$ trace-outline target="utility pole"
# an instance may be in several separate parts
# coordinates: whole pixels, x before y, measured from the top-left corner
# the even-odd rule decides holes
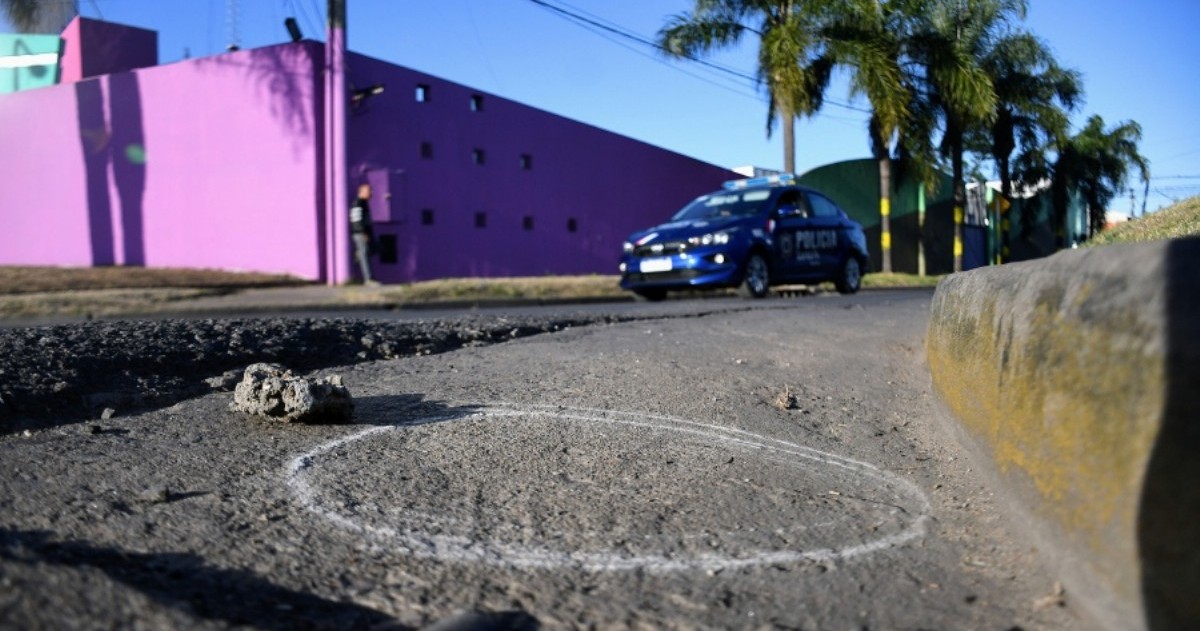
[[[349,280],[349,257],[346,137],[346,118],[347,100],[345,72],[347,0],[328,0],[327,33],[324,64],[325,144],[325,279],[327,284],[336,285]]]

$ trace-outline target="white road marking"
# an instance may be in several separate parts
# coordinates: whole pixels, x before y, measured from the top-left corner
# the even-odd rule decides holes
[[[857,460],[737,429],[657,415],[546,405],[490,405],[468,416],[428,416],[403,425],[378,426],[322,444],[292,460],[286,470],[285,482],[305,509],[342,529],[393,545],[409,555],[450,561],[533,568],[573,567],[589,571],[646,570],[664,572],[694,570],[714,570],[780,563],[847,560],[909,543],[924,536],[929,509],[929,499],[919,487],[901,476]],[[322,456],[344,446],[385,432],[402,431],[416,426],[443,421],[519,416],[603,423],[656,429],[688,434],[711,442],[774,452],[770,457],[774,461],[781,455],[840,470],[851,475],[874,479],[896,489],[908,498],[913,520],[898,532],[843,547],[823,547],[812,549],[750,551],[736,556],[710,553],[691,555],[622,554],[616,551],[588,552],[555,550],[500,541],[485,541],[454,534],[434,533],[370,524],[329,507],[307,478]],[[423,515],[443,525],[455,520],[441,520],[431,515]]]

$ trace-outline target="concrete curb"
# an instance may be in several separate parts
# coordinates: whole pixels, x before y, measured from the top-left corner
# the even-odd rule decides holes
[[[1044,260],[973,271],[945,278],[935,292],[925,347],[935,390],[969,447],[979,455],[1021,524],[1057,566],[1073,600],[1099,625],[1114,629],[1200,629],[1200,419],[1200,238],[1062,252]]]

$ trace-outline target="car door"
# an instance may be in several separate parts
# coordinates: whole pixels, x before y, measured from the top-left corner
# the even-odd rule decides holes
[[[797,244],[806,228],[811,214],[807,200],[798,189],[792,189],[782,193],[777,200],[772,214],[774,253],[773,269],[778,282],[805,276],[816,265],[816,261],[809,260],[807,256],[798,256]]]
[[[807,252],[809,257],[816,262],[811,271],[832,274],[839,268],[843,225],[841,210],[832,200],[815,191],[806,191],[805,196],[811,211],[811,218],[807,223],[802,237],[797,240],[797,250]]]

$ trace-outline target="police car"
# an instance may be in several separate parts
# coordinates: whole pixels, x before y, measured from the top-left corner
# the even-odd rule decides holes
[[[727,181],[722,190],[698,197],[661,225],[634,233],[624,244],[620,265],[621,287],[646,300],[662,300],[670,290],[735,287],[744,296],[756,298],[766,297],[772,284],[813,284],[831,280],[841,294],[857,292],[869,261],[864,229],[831,200],[816,190],[798,185],[791,174]]]

